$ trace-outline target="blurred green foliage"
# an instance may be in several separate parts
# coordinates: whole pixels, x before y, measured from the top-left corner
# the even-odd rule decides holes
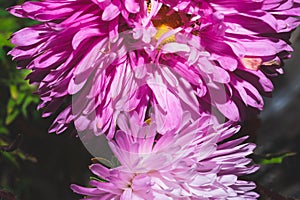
[[[49,200],[57,199],[55,200],[79,199],[79,196],[73,193],[69,188],[71,183],[79,183],[84,184],[88,179],[90,173],[87,167],[90,163],[90,155],[86,150],[79,139],[72,134],[68,133],[58,136],[54,134],[46,134],[51,122],[55,116],[47,120],[41,118],[41,113],[36,110],[37,105],[40,98],[32,93],[36,90],[36,86],[30,85],[28,80],[25,79],[30,72],[29,70],[16,70],[17,64],[8,53],[14,47],[9,40],[13,32],[38,23],[32,20],[18,18],[9,14],[6,10],[8,7],[23,3],[25,0],[0,0],[0,109],[0,200],[34,200],[38,199]]]
[[[262,165],[279,164],[281,164],[285,158],[296,155],[296,153],[292,152],[288,152],[286,153],[270,154],[263,155],[259,155],[255,154],[253,155],[254,159],[255,162]]]
[[[27,75],[28,75],[29,71],[23,70],[17,70],[14,62],[11,61],[11,57],[6,55],[13,46],[10,42],[9,39],[13,32],[18,30],[23,27],[31,25],[33,22],[30,20],[19,20],[15,17],[9,14],[4,8],[0,8],[0,61],[1,65],[0,85],[1,89],[0,100],[0,104],[2,108],[6,107],[6,109],[1,109],[0,113],[1,119],[5,120],[0,122],[0,133],[8,133],[4,126],[11,124],[15,120],[17,116],[21,114],[27,118],[28,112],[27,107],[31,104],[38,104],[38,97],[32,94],[35,90],[34,86],[29,85],[28,81],[24,80]],[[6,91],[9,91],[9,93],[2,93]]]
[[[28,116],[28,112],[34,113],[37,111],[27,108],[31,105],[36,105],[39,101],[37,96],[32,94],[35,90],[35,87],[29,84],[25,77],[28,75],[29,71],[23,70],[17,70],[16,65],[7,54],[13,47],[9,40],[12,33],[17,30],[24,26],[29,25],[25,22],[20,23],[17,19],[9,14],[4,8],[0,8],[0,72],[1,70],[0,79],[0,105],[2,109],[0,109],[0,146],[8,145],[7,138],[9,131],[7,127],[9,125],[20,115],[26,118]],[[5,158],[9,161],[17,165],[16,157],[24,158],[24,155],[21,151],[17,152],[9,152],[1,151],[1,157]],[[30,21],[27,22],[31,23]]]
[[[12,61],[10,56],[7,55],[9,51],[14,47],[9,40],[13,32],[25,26],[32,24],[31,20],[20,20],[8,13],[5,9],[6,8],[17,2],[12,1],[2,2],[1,0],[0,15],[0,109],[0,162],[1,170],[5,170],[5,166],[10,166],[11,169],[15,168],[18,169],[22,166],[18,163],[22,160],[28,160],[31,162],[36,162],[36,158],[25,153],[18,147],[20,141],[15,141],[16,134],[10,132],[9,126],[20,116],[27,119],[28,115],[38,117],[39,115],[36,110],[31,108],[36,107],[39,101],[38,96],[32,93],[36,90],[35,86],[29,85],[29,82],[24,78],[31,72],[24,70],[16,70],[16,63]],[[9,188],[9,185],[4,186]]]

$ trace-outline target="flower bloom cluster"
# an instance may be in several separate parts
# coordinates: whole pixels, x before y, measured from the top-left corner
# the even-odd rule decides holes
[[[26,77],[34,84],[38,84],[38,93],[42,101],[38,107],[44,109],[43,118],[60,111],[49,130],[58,134],[66,130],[69,124],[74,123],[78,132],[91,131],[95,136],[106,135],[110,146],[121,165],[115,168],[109,169],[99,164],[92,165],[90,170],[104,181],[91,181],[92,189],[73,185],[72,189],[76,192],[85,195],[90,199],[255,199],[259,196],[250,190],[255,188],[254,183],[239,180],[238,176],[252,173],[257,169],[246,156],[250,154],[255,146],[251,144],[242,144],[245,138],[234,140],[228,139],[239,130],[233,124],[243,120],[262,109],[264,104],[262,96],[272,93],[273,86],[270,78],[282,73],[281,60],[289,57],[292,50],[288,40],[291,33],[299,24],[300,0],[178,0],[43,0],[39,2],[29,2],[9,8],[9,12],[17,17],[28,18],[41,22],[40,24],[25,28],[13,34],[11,40],[16,45],[9,54],[18,62],[18,68],[26,68],[33,71]]]
[[[189,1],[179,1],[105,0],[101,1],[95,0],[59,1],[45,0],[41,2],[29,2],[10,8],[9,12],[18,17],[30,18],[43,23],[23,29],[13,34],[12,41],[16,46],[10,53],[19,64],[19,68],[26,68],[33,71],[28,77],[30,82],[39,84],[38,92],[42,101],[38,108],[44,108],[43,117],[51,115],[61,107],[61,111],[49,131],[61,134],[74,119],[78,130],[92,129],[96,134],[108,133],[111,137],[115,129],[116,118],[119,112],[138,112],[141,122],[145,119],[149,105],[170,125],[158,125],[161,132],[178,127],[182,110],[188,109],[196,119],[199,115],[216,110],[229,120],[238,121],[245,118],[252,112],[263,109],[262,94],[266,95],[272,91],[273,87],[269,77],[283,72],[280,66],[281,59],[288,57],[292,49],[288,44],[289,33],[300,23],[293,16],[299,15],[300,0],[226,1],[222,0],[206,1],[197,0]],[[73,109],[70,100],[69,95],[79,96],[73,103]],[[179,112],[174,112],[174,106]]]
[[[255,184],[249,181],[239,180],[239,176],[252,173],[258,169],[257,166],[250,164],[251,159],[245,157],[253,152],[255,145],[251,144],[241,144],[246,138],[242,138],[230,141],[223,141],[238,131],[239,127],[226,124],[222,125],[211,124],[208,116],[204,117],[194,122],[190,121],[190,116],[185,113],[183,117],[182,125],[178,130],[170,131],[161,136],[157,131],[157,127],[154,118],[150,125],[145,123],[140,125],[137,117],[131,117],[121,114],[118,120],[118,124],[120,128],[116,133],[114,140],[110,140],[110,145],[121,166],[109,169],[100,164],[93,164],[90,168],[93,173],[99,177],[89,182],[92,187],[88,188],[72,184],[71,188],[77,193],[87,195],[86,199],[122,199],[126,200],[133,199],[168,199],[172,200],[181,199],[226,199],[230,200],[239,199],[255,199],[259,196],[250,190],[255,189]]]

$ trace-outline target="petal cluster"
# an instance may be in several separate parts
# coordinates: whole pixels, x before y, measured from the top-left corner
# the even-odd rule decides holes
[[[252,112],[263,109],[263,96],[271,92],[273,87],[270,77],[282,72],[281,59],[288,57],[292,49],[287,42],[291,32],[300,22],[293,16],[299,15],[300,8],[299,1],[285,0],[275,1],[271,0],[251,1],[253,0],[231,1],[209,0],[178,1],[106,0],[102,1],[92,0],[64,1],[45,0],[41,2],[28,2],[8,9],[15,16],[37,20],[40,24],[25,28],[13,34],[12,41],[16,46],[10,53],[19,64],[19,68],[27,68],[33,72],[27,77],[31,83],[39,84],[38,92],[42,101],[38,108],[44,108],[43,116],[47,117],[60,109],[60,113],[48,131],[62,133],[73,120],[78,131],[92,130],[97,134],[107,133],[112,138],[118,113],[123,112],[137,112],[141,122],[147,117],[147,110],[152,109],[169,124],[158,124],[160,132],[178,128],[182,111],[187,109],[191,112],[194,120],[203,113],[220,112],[227,120],[238,121],[244,119]],[[173,111],[173,107],[178,108],[178,113]]]
[[[86,196],[86,199],[204,199],[255,199],[259,196],[252,191],[255,187],[255,183],[247,181],[240,180],[239,176],[246,175],[254,172],[259,168],[251,163],[251,159],[245,157],[253,152],[255,145],[247,143],[241,144],[247,138],[242,138],[229,141],[225,141],[239,130],[239,126],[232,126],[225,124],[217,126],[211,123],[210,117],[206,116],[196,121],[191,121],[191,117],[185,113],[183,117],[182,125],[179,129],[160,135],[156,129],[155,118],[150,125],[146,124],[138,125],[139,121],[122,114],[118,120],[118,124],[120,129],[116,134],[115,139],[110,141],[110,145],[116,157],[120,161],[120,166],[110,169],[100,164],[95,164],[91,165],[90,169],[97,177],[89,183],[93,187],[88,188],[76,185],[70,186],[75,192]]]
[[[252,191],[256,187],[253,182],[239,179],[241,176],[253,173],[258,169],[247,156],[252,153],[255,145],[244,142],[248,137],[236,139],[230,138],[240,130],[236,124],[262,109],[264,104],[262,96],[270,94],[274,88],[270,78],[282,73],[282,60],[289,57],[292,49],[289,43],[290,34],[299,25],[300,0],[178,0],[75,0],[43,0],[39,2],[27,2],[7,10],[15,16],[37,20],[39,24],[25,28],[13,34],[11,40],[15,46],[9,53],[18,63],[18,68],[26,68],[33,71],[27,76],[31,83],[37,84],[41,102],[37,109],[43,108],[43,118],[59,112],[48,132],[60,133],[66,130],[69,124],[74,123],[79,134],[90,138],[86,131],[91,132],[95,137],[105,134],[112,150],[119,162],[119,166],[109,168],[101,164],[94,164],[89,168],[98,177],[91,181],[89,188],[76,185],[71,186],[74,192],[85,195],[87,199],[201,199],[205,200],[216,199],[236,200],[241,199],[257,199],[259,195]]]

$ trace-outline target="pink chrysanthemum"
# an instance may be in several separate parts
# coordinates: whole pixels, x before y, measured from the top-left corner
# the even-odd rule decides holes
[[[28,77],[32,83],[39,83],[38,92],[43,102],[38,107],[44,109],[44,117],[49,116],[61,106],[64,108],[54,122],[49,132],[62,133],[73,119],[78,131],[91,130],[97,134],[109,131],[109,138],[114,131],[117,117],[120,112],[137,112],[142,122],[146,119],[149,110],[153,109],[158,117],[165,119],[161,124],[157,124],[159,133],[178,128],[183,110],[189,110],[195,120],[201,113],[214,112],[215,108],[228,119],[238,121],[249,113],[246,108],[262,110],[263,102],[261,95],[272,91],[273,86],[268,77],[281,72],[280,60],[286,57],[292,49],[286,42],[291,31],[298,25],[298,21],[290,16],[299,15],[299,0],[259,1],[244,0],[240,1],[179,1],[105,0],[101,1],[93,0],[61,1],[45,0],[41,2],[27,2],[8,10],[18,17],[30,18],[41,22],[41,24],[22,29],[12,36],[12,41],[16,46],[10,53],[19,63],[19,68],[27,68],[33,71]],[[67,98],[73,94],[73,107]]]
[[[90,182],[91,187],[88,188],[76,185],[71,185],[72,191],[87,196],[83,199],[97,200],[104,199],[122,199],[126,200],[133,199],[168,199],[172,200],[177,199],[226,199],[230,200],[245,199],[257,199],[258,195],[252,191],[255,187],[255,183],[247,181],[240,180],[239,176],[253,173],[258,167],[250,164],[251,159],[245,157],[251,153],[256,145],[250,144],[242,144],[246,137],[229,141],[224,141],[237,132],[240,127],[231,127],[227,125],[219,126],[210,123],[209,117],[204,117],[195,122],[191,121],[190,115],[185,114],[183,118],[182,125],[178,130],[174,130],[161,135],[157,131],[157,127],[154,120],[150,125],[145,123],[141,126],[137,116],[129,118],[122,114],[118,118],[118,125],[120,129],[116,134],[114,140],[110,140],[110,145],[115,155],[120,162],[120,166],[110,169],[100,164],[93,164],[90,168],[93,173],[98,177]]]

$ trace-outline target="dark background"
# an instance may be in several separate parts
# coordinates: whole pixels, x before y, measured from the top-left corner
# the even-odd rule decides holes
[[[300,116],[300,28],[294,32],[292,39],[294,50],[292,59],[285,61],[285,67],[284,65],[285,75],[278,77],[274,82],[275,88],[272,99],[266,98],[264,111],[259,116],[259,122],[256,143],[257,145],[256,154],[266,154],[270,153],[275,154],[290,152],[295,152],[297,155],[285,158],[281,164],[263,166],[255,178],[257,183],[287,196],[300,199]]]
[[[38,199],[47,200],[64,200],[79,199],[80,196],[73,194],[69,187],[72,182],[87,186],[90,174],[88,167],[91,162],[91,156],[82,145],[80,140],[71,131],[58,135],[46,133],[53,118],[42,119],[40,112],[35,111],[37,101],[37,97],[31,94],[34,88],[30,87],[27,82],[22,80],[26,74],[15,69],[15,63],[11,62],[11,57],[4,55],[12,48],[7,39],[11,33],[21,28],[32,24],[33,22],[29,20],[18,19],[7,14],[3,8],[23,2],[14,0],[6,1],[0,0],[0,103],[0,147],[15,143],[11,148],[12,152],[0,151],[0,199],[14,199],[9,197],[11,192],[18,200],[34,200]],[[258,183],[258,190],[262,195],[261,199],[284,199],[283,196],[296,198],[300,198],[300,93],[300,36],[299,31],[294,34],[292,39],[295,52],[292,59],[285,62],[285,75],[279,77],[274,80],[275,91],[272,99],[266,99],[266,105],[264,110],[257,119],[245,122],[245,130],[254,137],[257,144],[256,154],[263,155],[269,154],[278,155],[289,152],[296,152],[296,155],[285,158],[281,164],[263,165],[260,171],[249,177]],[[29,102],[24,108],[24,102]],[[23,94],[23,99],[19,100]]]

